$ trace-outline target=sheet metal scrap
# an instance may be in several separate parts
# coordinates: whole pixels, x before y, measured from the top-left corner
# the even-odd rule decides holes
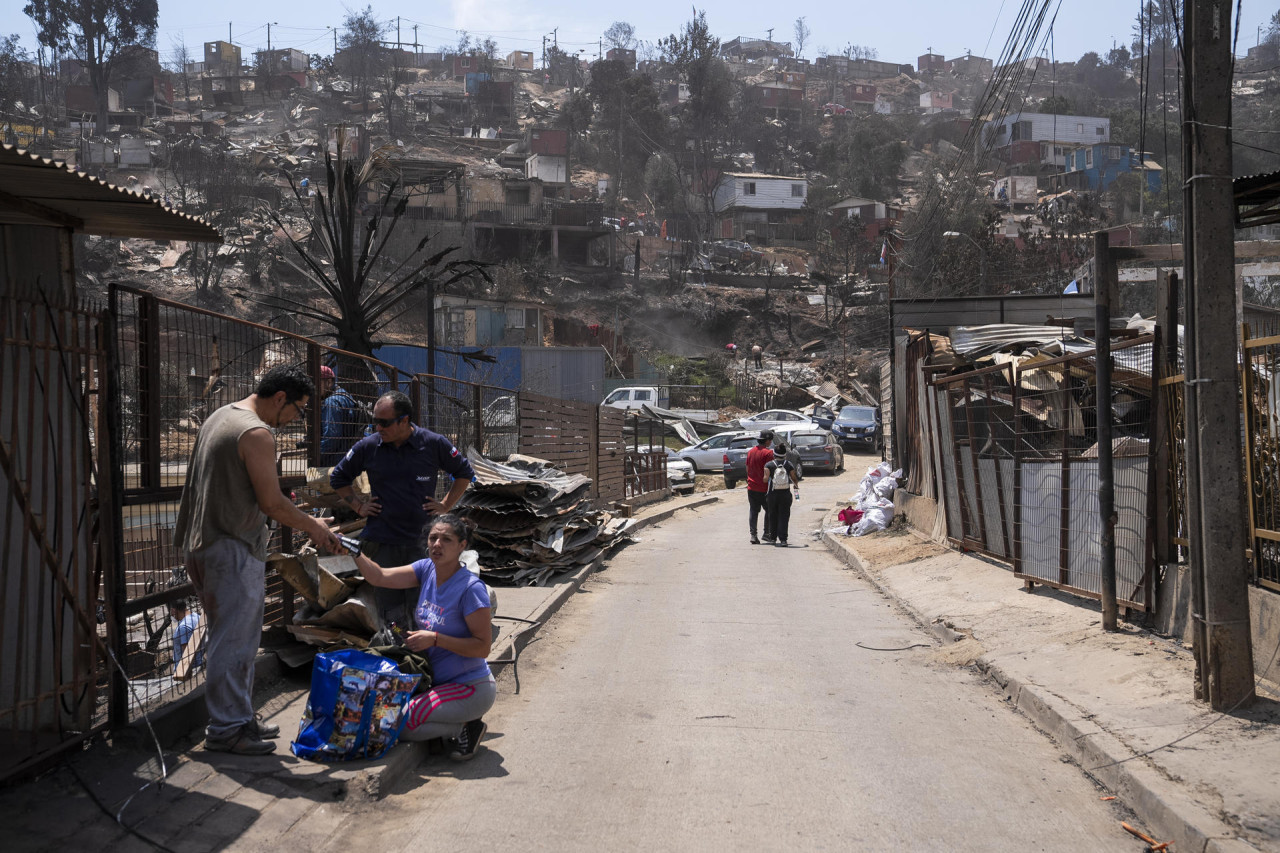
[[[485,458],[472,447],[466,452],[477,477],[454,509],[477,524],[474,544],[480,556],[481,576],[490,584],[543,586],[552,582],[555,576],[589,563],[615,544],[628,538],[633,519],[616,519],[611,512],[594,508],[587,496],[592,481],[584,476],[564,473],[543,460],[515,455],[504,465]]]

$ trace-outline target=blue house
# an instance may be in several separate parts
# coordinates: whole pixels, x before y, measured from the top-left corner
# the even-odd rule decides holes
[[[1146,174],[1146,191],[1153,193],[1160,191],[1162,179],[1162,168],[1144,152],[1136,152],[1129,146],[1106,143],[1100,143],[1081,147],[1068,152],[1066,160],[1066,171],[1063,177],[1063,185],[1068,188],[1104,192],[1122,174],[1132,171],[1140,171]]]

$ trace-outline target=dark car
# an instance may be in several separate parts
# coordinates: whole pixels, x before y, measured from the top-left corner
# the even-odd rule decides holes
[[[805,471],[823,471],[834,474],[844,470],[844,453],[832,433],[818,430],[816,431],[797,431],[790,434],[789,441],[791,446],[798,454]]]
[[[875,450],[881,445],[881,426],[879,409],[871,406],[849,405],[841,409],[832,425],[832,433],[842,447],[860,446]]]

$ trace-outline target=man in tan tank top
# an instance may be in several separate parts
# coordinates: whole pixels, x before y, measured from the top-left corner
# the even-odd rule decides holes
[[[200,428],[189,463],[174,536],[185,557],[188,575],[200,596],[207,626],[206,695],[210,721],[206,729],[206,749],[253,755],[273,753],[275,744],[266,739],[279,735],[279,728],[255,715],[252,704],[253,666],[263,626],[267,517],[306,534],[322,550],[336,554],[341,547],[334,533],[321,521],[301,511],[282,493],[277,475],[274,431],[303,415],[315,386],[300,367],[284,366],[271,369],[261,378],[255,394],[216,410]]]

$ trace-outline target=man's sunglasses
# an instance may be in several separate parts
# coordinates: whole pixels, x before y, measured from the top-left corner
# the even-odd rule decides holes
[[[401,420],[408,417],[407,415],[403,416],[398,416],[391,418],[372,418],[373,424],[384,429],[389,428]]]

